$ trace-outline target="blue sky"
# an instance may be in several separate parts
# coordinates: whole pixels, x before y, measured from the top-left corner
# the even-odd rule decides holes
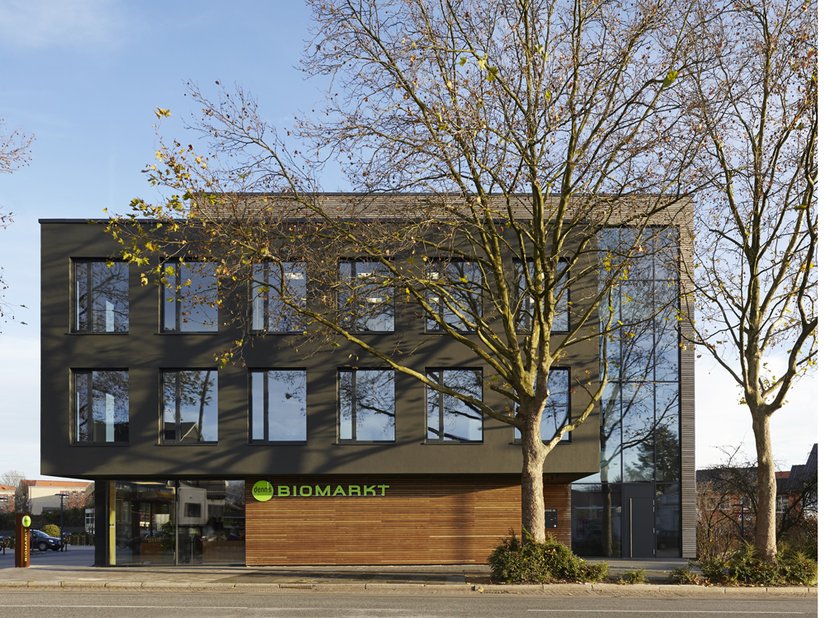
[[[296,67],[309,34],[309,12],[299,0],[263,1],[237,0],[231,4],[214,1],[123,2],[100,0],[4,0],[0,5],[0,113],[8,129],[18,128],[35,135],[30,165],[11,175],[0,176],[0,208],[14,213],[14,225],[0,232],[0,262],[8,285],[7,302],[28,307],[16,309],[17,322],[5,325],[0,336],[0,472],[18,468],[29,478],[39,477],[39,218],[90,218],[103,216],[103,209],[125,213],[130,199],[138,195],[150,200],[156,195],[140,173],[157,148],[154,108],[171,108],[172,120],[164,122],[164,135],[180,135],[181,122],[193,110],[183,84],[190,79],[207,91],[214,81],[243,86],[258,98],[262,112],[276,125],[287,126],[295,115],[307,114],[323,95],[325,83],[307,80]],[[737,407],[738,392],[704,357],[697,364],[697,457],[700,467],[720,460],[718,446],[743,444],[746,452],[753,453],[749,419],[745,409]],[[777,413],[773,427],[776,460],[784,467],[803,462],[816,436],[816,382],[811,376],[794,393],[789,407]],[[347,182],[331,173],[325,191],[347,190]]]

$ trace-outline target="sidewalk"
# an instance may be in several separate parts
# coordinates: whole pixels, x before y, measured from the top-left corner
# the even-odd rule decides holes
[[[0,589],[43,588],[132,590],[136,589],[221,590],[241,590],[263,592],[286,592],[299,590],[342,593],[367,590],[386,593],[411,594],[539,594],[551,596],[639,596],[672,597],[698,596],[705,598],[716,596],[790,595],[801,596],[817,596],[816,588],[728,588],[693,586],[679,586],[655,583],[632,585],[604,584],[497,585],[489,583],[489,568],[485,565],[434,566],[303,567],[160,567],[86,567],[36,564],[27,569],[0,568]],[[624,561],[610,561],[611,576],[644,567],[649,573],[669,573],[672,568],[685,565],[686,561]]]

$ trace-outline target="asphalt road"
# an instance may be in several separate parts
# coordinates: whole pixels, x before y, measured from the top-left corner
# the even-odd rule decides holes
[[[52,550],[48,550],[43,552],[36,550],[31,551],[31,565],[37,565],[64,566],[74,566],[85,567],[92,566],[94,562],[94,547],[90,546],[69,546],[68,550],[56,552]],[[14,563],[14,549],[6,549],[5,556],[0,549],[0,569],[5,568],[13,567]]]
[[[215,616],[287,616],[323,618],[378,617],[461,617],[484,618],[503,617],[536,618],[557,616],[572,617],[674,617],[697,616],[708,618],[816,616],[816,598],[766,598],[697,599],[693,598],[564,598],[527,595],[450,595],[427,593],[419,596],[369,593],[320,593],[316,592],[264,594],[237,590],[216,592],[145,591],[141,593],[109,591],[38,591],[4,590],[0,598],[0,615],[7,617],[51,617],[68,618],[153,616],[164,615],[208,617]]]

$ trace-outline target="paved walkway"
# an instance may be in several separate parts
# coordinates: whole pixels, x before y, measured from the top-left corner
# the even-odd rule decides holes
[[[98,567],[58,564],[35,560],[29,569],[16,569],[5,560],[0,571],[0,590],[12,588],[119,589],[188,589],[278,591],[312,590],[322,592],[338,592],[370,590],[392,593],[425,593],[430,592],[463,594],[494,593],[592,596],[596,595],[673,597],[678,596],[783,595],[816,596],[816,588],[728,588],[693,586],[675,586],[657,582],[659,575],[686,564],[685,560],[661,561],[609,560],[611,576],[644,567],[652,583],[636,585],[602,584],[560,584],[512,586],[489,584],[489,568],[484,565],[432,566],[314,567],[230,567],[188,566]]]

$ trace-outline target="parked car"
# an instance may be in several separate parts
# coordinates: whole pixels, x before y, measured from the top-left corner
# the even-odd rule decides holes
[[[37,549],[40,551],[44,551],[51,549],[58,552],[62,547],[63,544],[60,538],[51,536],[40,530],[36,529],[31,529],[31,543],[32,547]]]

